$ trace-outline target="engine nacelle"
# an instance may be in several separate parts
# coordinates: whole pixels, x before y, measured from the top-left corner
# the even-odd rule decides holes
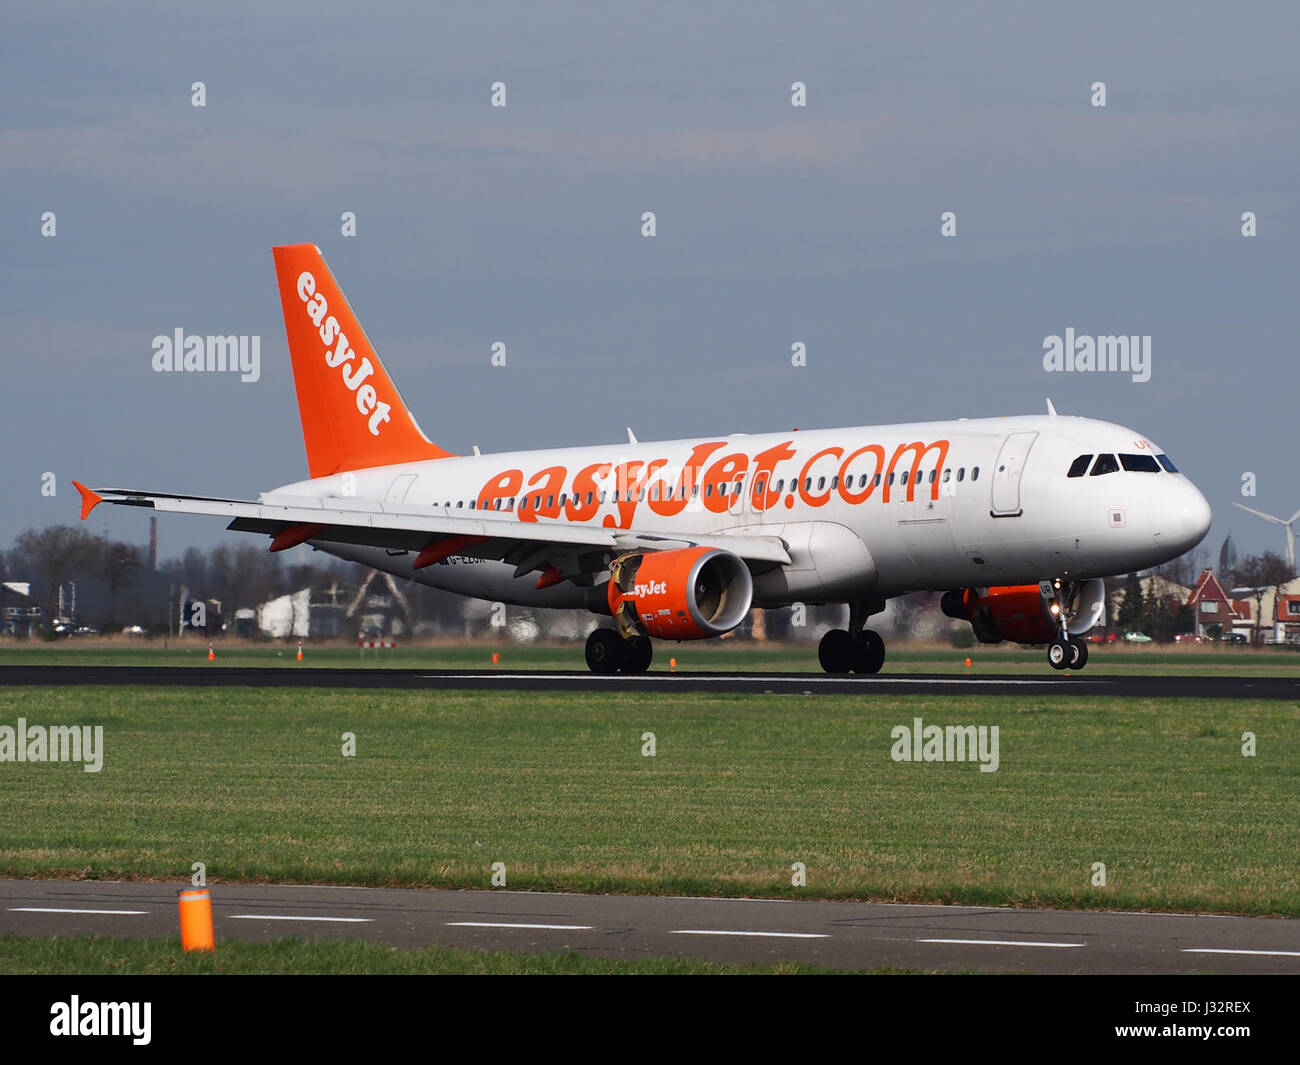
[[[752,602],[753,582],[747,566],[738,556],[722,549],[703,546],[654,552],[635,552],[620,557],[613,563],[607,593],[610,610],[624,636],[643,634],[664,639],[689,640],[719,636],[735,628],[744,619]]]
[[[969,621],[977,639],[984,643],[995,643],[1007,640],[1023,643],[1047,643],[1058,635],[1059,629],[1050,612],[1048,603],[1043,597],[1037,584],[1031,585],[992,587],[982,591],[970,588],[960,591],[951,591],[942,596],[941,607],[945,615]]]
[[[946,616],[970,621],[977,639],[985,643],[995,643],[1007,640],[1023,643],[1047,643],[1060,635],[1059,613],[1065,610],[1068,635],[1081,635],[1105,619],[1105,581],[1098,578],[1066,586],[1067,600],[1060,590],[1052,598],[1045,598],[1039,585],[1008,586],[950,591],[942,597],[941,608]]]

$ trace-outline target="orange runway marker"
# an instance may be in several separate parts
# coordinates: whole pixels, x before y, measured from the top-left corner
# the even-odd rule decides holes
[[[214,951],[215,944],[209,888],[180,890],[178,902],[181,938],[183,951]]]

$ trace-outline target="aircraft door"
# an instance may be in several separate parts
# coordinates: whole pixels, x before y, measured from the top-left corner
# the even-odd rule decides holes
[[[1037,436],[1038,432],[1020,432],[1010,434],[1003,442],[991,479],[991,514],[996,517],[1019,516],[1022,512],[1020,501],[1020,483],[1025,461]]]

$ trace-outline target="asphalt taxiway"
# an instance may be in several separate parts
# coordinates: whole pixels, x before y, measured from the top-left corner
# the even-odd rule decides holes
[[[765,694],[1019,695],[1145,698],[1262,699],[1300,701],[1300,669],[1295,676],[1181,676],[1056,674],[1049,671],[1030,675],[921,674],[833,675],[818,673],[721,673],[656,671],[640,674],[599,675],[583,671],[438,670],[434,669],[180,666],[120,666],[0,665],[0,686],[54,686],[111,685],[201,687],[243,686],[360,689],[452,690],[705,692]]]
[[[1280,918],[789,900],[559,894],[502,890],[458,891],[287,885],[219,884],[211,886],[216,941],[235,937],[262,942],[286,936],[314,939],[359,939],[411,949],[437,943],[474,950],[573,951],[587,955],[630,960],[668,956],[692,956],[733,963],[793,961],[845,970],[885,966],[930,971],[974,971],[1055,974],[1300,973],[1300,921]],[[0,934],[35,936],[104,935],[139,937],[178,934],[177,891],[189,884],[0,880]]]

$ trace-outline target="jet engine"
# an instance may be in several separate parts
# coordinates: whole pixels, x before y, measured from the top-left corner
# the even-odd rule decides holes
[[[969,621],[978,640],[986,644],[1009,640],[1020,643],[1048,643],[1061,635],[1059,616],[1063,610],[1067,618],[1066,631],[1068,635],[1081,635],[1103,620],[1105,615],[1105,585],[1101,578],[1064,585],[1046,582],[1053,594],[1045,597],[1042,585],[1006,586],[948,591],[941,599],[941,608],[946,616]]]
[[[702,639],[721,635],[741,624],[752,602],[753,584],[749,569],[739,557],[723,549],[701,546],[655,552],[636,552],[623,555],[613,562],[607,594],[609,608],[623,636],[647,635],[672,640]]]

